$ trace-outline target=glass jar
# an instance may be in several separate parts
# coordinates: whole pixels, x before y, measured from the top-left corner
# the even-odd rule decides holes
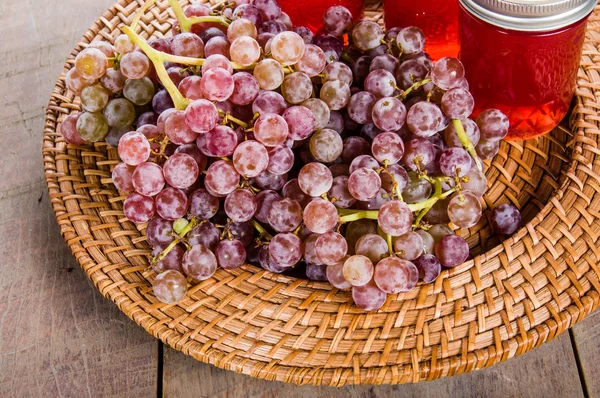
[[[459,21],[459,33],[461,49],[460,58],[465,66],[466,74],[476,105],[473,117],[485,109],[496,108],[508,115],[511,125],[507,139],[529,139],[545,134],[554,129],[567,114],[575,91],[577,74],[581,59],[587,20],[598,0],[540,0],[533,2],[529,0],[460,0]]]
[[[425,34],[427,39],[425,51],[429,53],[434,60],[447,56],[457,57],[459,49],[458,32],[458,0],[384,0],[384,16],[386,28],[414,26],[419,27]]]
[[[287,13],[295,26],[306,26],[315,34],[323,25],[322,18],[326,10],[330,7],[336,5],[340,5],[346,7],[351,13],[356,21],[363,15],[363,0],[278,0],[283,12]]]

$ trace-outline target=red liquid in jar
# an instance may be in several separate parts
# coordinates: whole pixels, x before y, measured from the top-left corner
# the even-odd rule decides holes
[[[427,40],[425,50],[436,60],[445,56],[457,57],[459,51],[458,30],[458,0],[384,0],[384,10],[385,24],[387,29],[398,27],[417,26],[425,33]]]
[[[326,10],[330,7],[336,5],[340,5],[346,7],[351,13],[356,21],[362,16],[363,10],[363,0],[278,0],[283,11],[289,15],[295,27],[296,26],[305,26],[311,29],[313,33],[318,31],[323,25],[322,18]]]
[[[510,118],[511,126],[507,139],[530,139],[547,133],[554,129],[567,114],[575,91],[577,73],[580,63],[587,18],[567,27],[549,32],[523,32],[503,29],[482,21],[474,17],[461,6],[459,18],[461,49],[460,57],[465,66],[467,78],[476,103],[475,110],[472,117],[476,117],[483,110],[493,108],[503,111]]]

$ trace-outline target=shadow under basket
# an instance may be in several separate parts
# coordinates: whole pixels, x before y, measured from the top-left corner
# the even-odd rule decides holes
[[[487,209],[502,203],[514,203],[524,214],[523,228],[503,242],[493,234],[486,216],[473,229],[459,231],[470,243],[474,258],[452,270],[444,272],[434,284],[420,285],[410,293],[391,295],[381,310],[369,314],[352,305],[351,295],[327,284],[273,274],[251,265],[232,271],[218,270],[209,280],[192,283],[185,300],[173,306],[158,302],[151,290],[155,273],[147,269],[150,250],[144,235],[145,225],[138,226],[126,220],[121,209],[124,199],[111,184],[111,170],[118,162],[117,151],[103,142],[88,146],[68,145],[60,134],[60,122],[70,113],[79,110],[79,98],[65,88],[64,77],[77,53],[93,40],[112,40],[120,34],[119,25],[128,23],[143,1],[121,0],[104,13],[77,44],[56,84],[47,109],[43,141],[43,161],[51,202],[66,243],[97,289],[144,329],[170,346],[201,361],[255,377],[299,384],[325,385],[403,383],[441,378],[490,366],[526,352],[555,337],[589,315],[599,304],[600,218],[599,73],[595,63],[600,61],[600,7],[590,18],[575,102],[567,124],[541,139],[523,142],[503,142],[498,155],[488,164],[487,175],[490,187],[484,198]],[[145,12],[139,25],[145,38],[167,35],[174,17],[166,1],[159,1]],[[380,4],[367,4],[366,17],[381,21]]]

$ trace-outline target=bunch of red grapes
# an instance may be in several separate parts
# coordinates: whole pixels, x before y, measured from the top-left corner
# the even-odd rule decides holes
[[[120,192],[128,194],[123,206],[124,215],[134,223],[147,223],[146,238],[153,247],[151,265],[156,272],[154,294],[163,303],[175,303],[185,298],[189,279],[208,280],[219,267],[230,271],[248,262],[275,273],[304,274],[311,280],[330,282],[336,289],[351,290],[355,305],[365,310],[378,310],[389,295],[412,290],[420,279],[431,284],[443,269],[457,266],[469,258],[469,245],[449,227],[472,228],[483,214],[480,199],[488,188],[480,159],[492,159],[509,129],[508,118],[498,110],[489,110],[470,120],[474,105],[460,60],[446,57],[434,63],[424,51],[425,37],[417,27],[387,30],[367,19],[353,24],[351,12],[340,6],[331,7],[323,16],[324,28],[315,34],[303,26],[294,27],[275,0],[246,0],[214,5],[195,3],[184,9],[169,0],[177,17],[172,37],[145,41],[135,33],[135,21],[112,45],[98,40],[79,53],[66,77],[67,88],[80,96],[83,113],[69,115],[60,126],[67,143],[76,144],[104,141],[117,148],[121,161],[112,172],[113,183]],[[502,234],[511,234],[519,227],[520,215],[514,206],[503,206],[492,212],[492,226]]]

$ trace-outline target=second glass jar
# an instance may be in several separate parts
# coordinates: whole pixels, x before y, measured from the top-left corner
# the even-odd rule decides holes
[[[402,28],[410,26],[415,26],[423,30],[427,39],[425,50],[436,60],[445,56],[456,57],[459,51],[458,36],[458,0],[384,0],[384,16],[386,28],[389,29],[396,27]]]
[[[283,12],[287,13],[295,26],[306,26],[315,33],[323,26],[322,18],[326,10],[331,6],[340,5],[346,7],[352,14],[355,20],[359,19],[363,13],[363,0],[278,0]]]

